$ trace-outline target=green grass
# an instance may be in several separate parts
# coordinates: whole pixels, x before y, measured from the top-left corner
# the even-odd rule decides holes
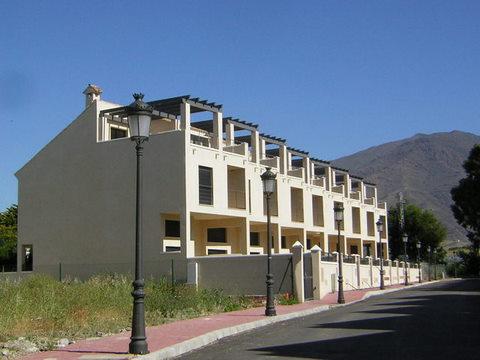
[[[113,275],[96,276],[84,282],[76,281],[66,281],[60,282],[48,276],[35,275],[18,282],[0,281],[0,303],[2,307],[0,314],[0,341],[5,341],[11,338],[22,336],[32,339],[57,339],[62,338],[75,339],[95,336],[101,333],[115,333],[130,326],[132,309],[131,279],[123,276]],[[172,287],[168,282],[151,280],[146,282],[146,325],[157,325],[174,320],[191,318],[213,313],[237,310],[254,306],[253,301],[247,298],[226,296],[219,290],[197,290],[190,286],[181,284]]]

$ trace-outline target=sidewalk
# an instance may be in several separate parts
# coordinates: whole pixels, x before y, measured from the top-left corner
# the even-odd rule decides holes
[[[150,354],[138,358],[145,360],[167,359],[201,347],[221,338],[270,324],[327,310],[336,305],[337,293],[332,293],[319,300],[304,302],[306,303],[287,306],[277,305],[277,317],[265,317],[263,307],[225,313],[192,319],[179,321],[147,328],[147,338],[149,346]],[[64,348],[52,351],[35,353],[24,356],[21,360],[75,360],[114,359],[118,360],[135,358],[135,356],[127,353],[130,333],[126,332],[119,334],[95,339],[81,340]],[[382,291],[375,288],[344,292],[346,304],[357,302],[370,296],[402,289],[403,285],[393,285]],[[408,287],[421,285],[417,284]]]

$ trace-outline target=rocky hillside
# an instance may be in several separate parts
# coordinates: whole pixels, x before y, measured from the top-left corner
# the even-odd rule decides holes
[[[458,240],[462,244],[467,242],[464,230],[456,222],[450,210],[451,201],[450,190],[465,175],[462,165],[474,144],[480,143],[480,136],[458,131],[453,131],[448,133],[418,134],[413,137],[376,146],[333,161],[336,166],[349,169],[353,173],[364,177],[378,184],[379,197],[381,201],[386,201],[390,205],[396,203],[396,194],[401,190],[407,200],[424,208],[431,209],[448,228],[447,246],[458,246]]]

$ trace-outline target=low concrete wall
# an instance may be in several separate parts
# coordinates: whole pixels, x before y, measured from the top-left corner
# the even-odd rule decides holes
[[[320,267],[321,279],[320,283],[321,285],[320,296],[322,297],[329,293],[334,292],[338,288],[337,279],[338,274],[337,269],[337,262],[321,262]]]
[[[198,279],[197,287],[204,288],[215,288],[224,290],[228,294],[261,295],[266,295],[266,285],[267,255],[254,255],[244,256],[226,255],[224,256],[216,256],[198,257],[189,259],[189,263],[197,263]],[[276,254],[272,256],[272,272],[274,276],[274,293],[293,293],[291,254]]]
[[[130,263],[111,263],[95,264],[81,263],[77,264],[65,263],[59,263],[55,265],[44,265],[38,264],[35,268],[35,273],[40,273],[49,275],[57,279],[76,278],[76,279],[85,280],[97,274],[121,274],[134,276],[134,258]],[[158,260],[154,261],[144,261],[144,273],[145,279],[153,278],[155,279],[166,278],[170,281],[172,278],[172,264],[173,266],[173,277],[176,282],[186,282],[187,278],[187,263],[186,259],[182,257],[181,253],[161,253],[157,255]]]
[[[344,290],[353,290],[358,289],[357,283],[358,284],[357,270],[357,266],[356,264],[348,263],[344,263],[343,270],[344,286]]]
[[[370,265],[360,265],[360,288],[367,288],[371,287],[371,269]]]

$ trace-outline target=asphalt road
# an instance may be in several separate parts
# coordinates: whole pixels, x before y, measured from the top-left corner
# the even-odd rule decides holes
[[[451,280],[383,295],[356,304],[309,316],[279,323],[225,339],[211,345],[179,357],[179,359],[223,359],[221,360],[286,358],[293,359],[352,359],[385,360],[400,359],[404,360],[419,359],[480,359],[480,280]]]

